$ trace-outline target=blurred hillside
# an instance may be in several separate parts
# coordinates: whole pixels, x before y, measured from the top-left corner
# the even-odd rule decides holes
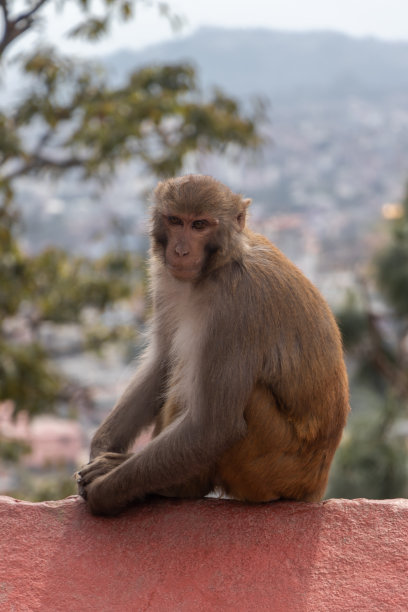
[[[317,32],[301,33],[259,29],[239,30],[215,28],[201,28],[192,36],[149,47],[139,52],[123,50],[106,58],[106,64],[117,78],[135,66],[157,62],[194,61],[198,68],[203,86],[207,88],[216,84],[224,87],[232,94],[242,97],[264,94],[274,103],[283,102],[297,107],[306,99],[315,100],[323,97],[329,102],[352,96],[387,98],[391,95],[401,94],[408,89],[408,42],[387,42],[372,38],[354,38],[337,32]]]

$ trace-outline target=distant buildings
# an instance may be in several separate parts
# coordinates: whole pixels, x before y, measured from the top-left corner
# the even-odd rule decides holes
[[[11,441],[15,440],[26,444],[31,450],[21,458],[21,462],[27,468],[39,470],[49,467],[63,465],[73,470],[79,465],[87,460],[86,445],[82,428],[77,421],[63,419],[48,415],[37,416],[30,420],[28,414],[23,410],[13,417],[13,405],[11,401],[0,403],[0,438]]]

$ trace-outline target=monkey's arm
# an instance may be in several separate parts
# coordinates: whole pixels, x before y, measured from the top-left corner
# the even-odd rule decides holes
[[[186,482],[198,474],[206,467],[212,465],[225,449],[237,439],[245,434],[245,422],[243,418],[240,423],[223,431],[221,436],[206,432],[206,426],[202,426],[186,416],[178,419],[169,426],[144,449],[126,460],[120,465],[107,473],[103,455],[81,470],[81,487],[93,513],[110,515],[118,513],[134,500],[143,498],[147,494],[157,492]]]
[[[98,429],[92,439],[90,456],[91,460],[105,452],[125,453],[140,431],[151,423],[160,410],[162,400],[161,395],[166,377],[166,367],[165,360],[156,355],[154,349],[149,347],[142,361],[131,382],[112,411]]]
[[[133,501],[152,493],[185,483],[213,465],[225,450],[246,433],[246,425],[243,414],[254,380],[254,374],[248,365],[247,355],[236,342],[231,345],[224,330],[224,342],[221,347],[217,341],[203,358],[196,381],[196,387],[191,392],[187,411],[164,430],[141,451],[107,473],[102,464],[102,457],[81,469],[80,476],[91,511],[96,514],[116,514]]]

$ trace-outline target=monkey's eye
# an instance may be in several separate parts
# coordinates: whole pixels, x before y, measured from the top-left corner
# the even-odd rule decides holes
[[[201,230],[205,229],[208,225],[208,221],[204,219],[202,220],[197,220],[192,223],[192,228],[196,230]]]
[[[168,216],[167,219],[170,225],[182,225],[183,223],[181,219],[179,217],[175,216]]]

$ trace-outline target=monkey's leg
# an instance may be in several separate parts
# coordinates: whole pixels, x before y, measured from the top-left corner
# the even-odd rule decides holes
[[[213,488],[213,475],[214,469],[210,470],[206,469],[203,473],[192,479],[184,483],[154,492],[159,495],[168,497],[195,498],[203,497],[209,493]],[[153,438],[157,436],[172,422],[180,415],[181,411],[179,405],[172,399],[168,399],[165,403],[157,417],[153,433]]]
[[[235,444],[222,457],[217,467],[216,482],[227,494],[237,499],[255,502],[271,501],[279,498],[312,501],[320,500],[323,495],[327,482],[329,468],[334,451],[330,453],[300,439],[292,422],[280,411],[272,394],[263,387],[257,387],[252,394],[245,413],[248,429],[246,437]]]
[[[159,495],[167,497],[194,498],[199,498],[203,497],[213,490],[213,479],[209,473],[205,473],[192,479],[189,481],[180,485],[175,486],[160,490],[156,492]]]
[[[178,403],[172,398],[167,398],[155,420],[155,424],[152,436],[153,438],[157,436],[167,427],[180,415],[182,411]]]

